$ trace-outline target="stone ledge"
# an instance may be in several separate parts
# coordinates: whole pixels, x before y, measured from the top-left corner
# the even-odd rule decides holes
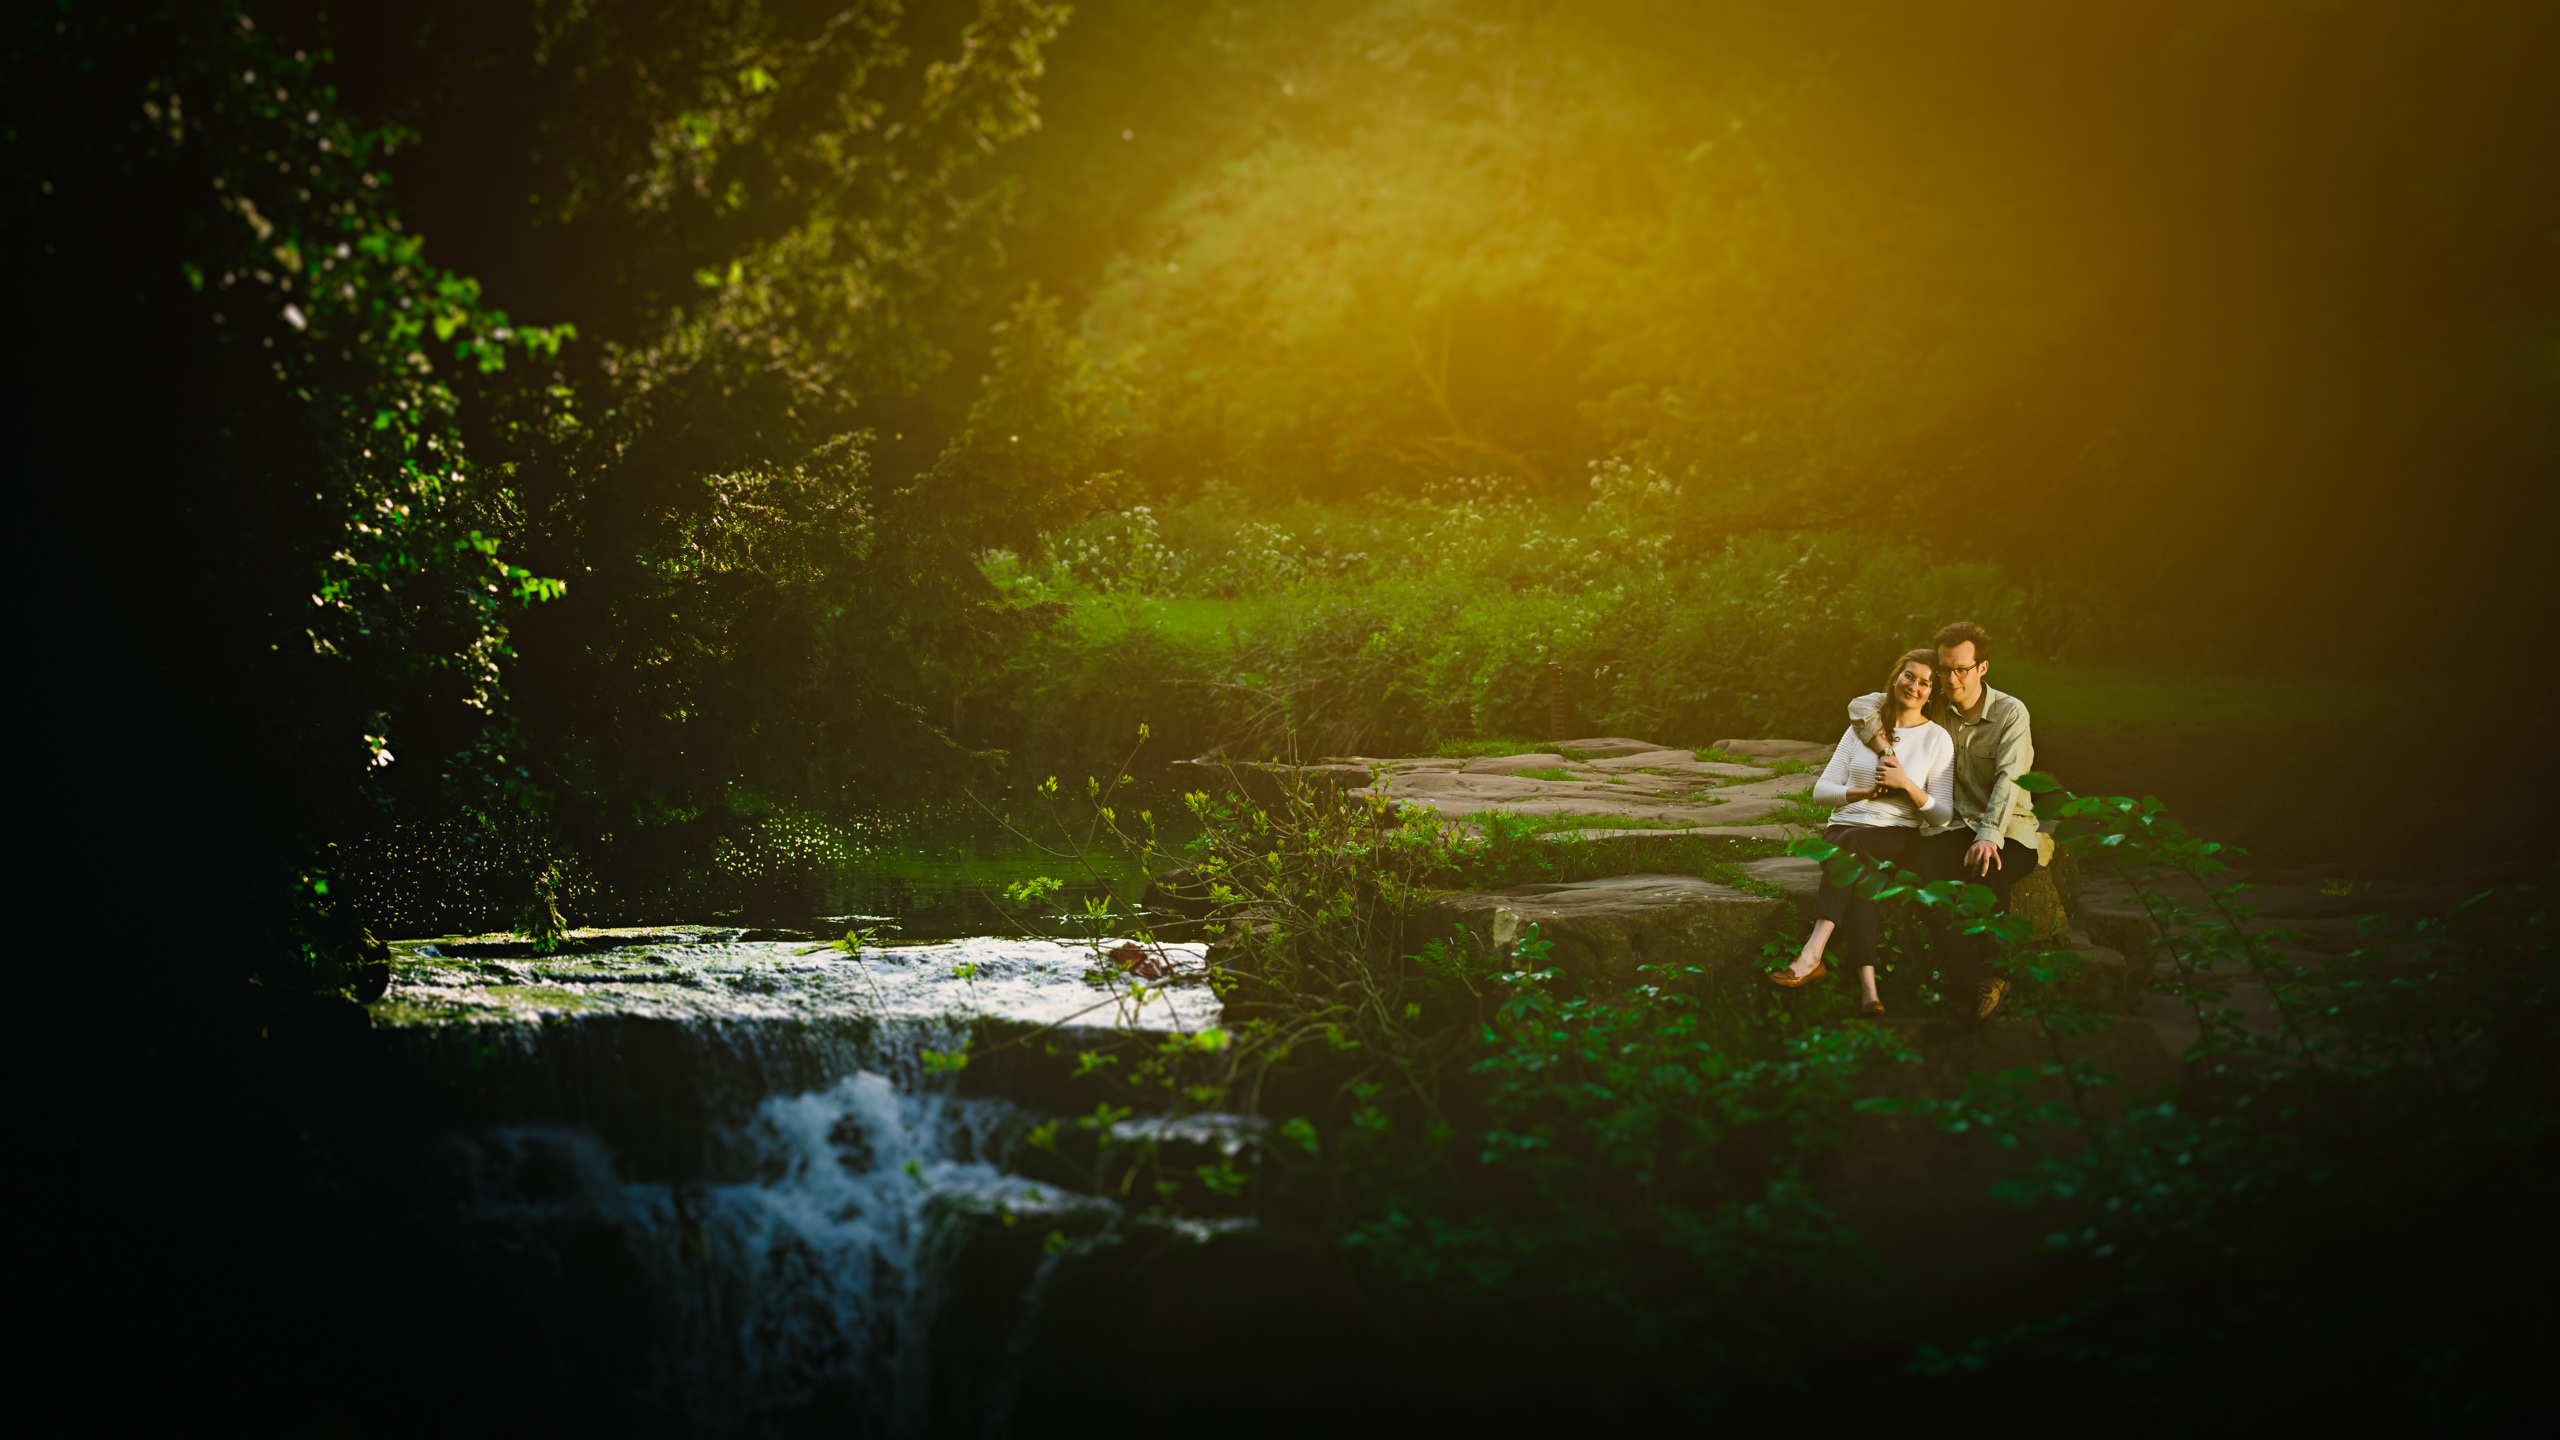
[[[1454,939],[1461,925],[1480,955],[1504,956],[1533,923],[1552,945],[1549,963],[1580,989],[1601,992],[1621,990],[1640,981],[1640,965],[1675,962],[1717,971],[1756,963],[1761,945],[1786,922],[1786,904],[1686,875],[1638,874],[1562,885],[1534,885],[1442,896],[1422,907],[1410,932],[1415,949],[1432,938]]]

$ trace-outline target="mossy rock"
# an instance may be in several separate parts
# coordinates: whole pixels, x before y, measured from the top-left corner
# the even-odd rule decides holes
[[[2070,943],[2066,948],[2078,959],[2077,971],[2054,987],[2058,997],[2100,1012],[2129,1014],[2137,1004],[2149,978],[2146,973],[2138,984],[2125,957],[2113,948],[2087,943]]]
[[[2013,885],[2009,893],[2008,908],[2010,913],[2028,918],[2032,922],[2034,939],[2049,941],[2066,936],[2070,929],[2070,917],[2061,892],[2051,869],[2039,868]]]

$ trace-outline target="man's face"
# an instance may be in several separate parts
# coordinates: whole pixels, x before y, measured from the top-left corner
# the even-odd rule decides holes
[[[1974,642],[1962,641],[1953,646],[1939,648],[1939,683],[1958,710],[1971,710],[1981,697],[1988,661],[1976,661]]]

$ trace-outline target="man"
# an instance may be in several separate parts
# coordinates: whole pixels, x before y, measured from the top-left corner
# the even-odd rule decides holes
[[[1939,660],[1938,685],[1951,710],[1943,721],[1954,742],[1953,785],[1955,824],[1925,833],[1906,861],[1924,880],[1969,879],[1988,885],[2005,907],[2012,886],[2039,867],[2038,826],[2031,795],[2016,783],[2035,763],[2028,710],[2019,700],[1986,685],[1991,638],[1979,625],[1968,621],[1946,625],[1933,637]],[[1990,1019],[2007,993],[2008,983],[1990,972],[1988,938],[1951,935],[1937,910],[1925,914],[1951,979],[1972,991],[1974,1019]],[[1886,697],[1873,693],[1850,701],[1848,717],[1861,741],[1880,750],[1878,718]]]

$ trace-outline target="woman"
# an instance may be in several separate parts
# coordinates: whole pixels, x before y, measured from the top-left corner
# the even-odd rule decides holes
[[[1823,835],[1827,841],[1871,862],[1898,862],[1920,837],[1923,827],[1938,828],[1952,823],[1952,739],[1935,718],[1944,706],[1937,696],[1935,650],[1915,649],[1903,654],[1885,690],[1896,711],[1892,741],[1881,756],[1867,748],[1852,730],[1845,733],[1813,793],[1815,803],[1839,805]],[[1845,932],[1846,958],[1855,968],[1861,991],[1860,1015],[1884,1014],[1875,980],[1877,922],[1875,902],[1831,881],[1827,868],[1816,902],[1816,921],[1793,966],[1770,974],[1773,983],[1792,988],[1826,976],[1824,952],[1836,929]]]

